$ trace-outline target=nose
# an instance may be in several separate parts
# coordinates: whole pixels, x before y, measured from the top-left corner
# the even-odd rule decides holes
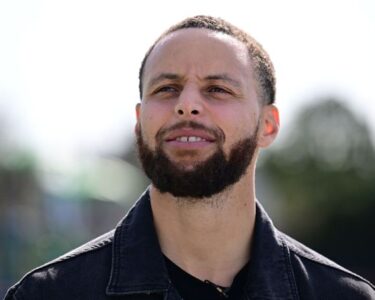
[[[194,87],[185,87],[180,94],[177,102],[175,106],[175,113],[181,117],[185,117],[196,116],[201,114],[203,109],[202,104],[202,99],[200,93],[198,89]]]

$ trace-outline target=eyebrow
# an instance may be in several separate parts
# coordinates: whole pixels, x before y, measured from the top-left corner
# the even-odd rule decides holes
[[[204,79],[207,80],[219,80],[227,82],[237,87],[241,87],[241,83],[238,81],[230,77],[229,75],[225,74],[219,74],[215,75],[210,75],[205,77]]]
[[[237,87],[241,87],[241,83],[238,81],[230,77],[229,75],[225,74],[216,74],[214,75],[209,75],[205,77],[204,76],[204,80],[212,80],[210,81],[219,80],[224,81],[229,83]],[[150,80],[150,86],[153,86],[158,83],[164,80],[180,80],[183,78],[179,75],[174,73],[161,73],[155,77]]]
[[[161,81],[168,79],[169,80],[174,80],[181,79],[181,76],[178,75],[173,73],[162,73],[157,76],[151,79],[150,82],[150,86],[152,86],[160,82]]]

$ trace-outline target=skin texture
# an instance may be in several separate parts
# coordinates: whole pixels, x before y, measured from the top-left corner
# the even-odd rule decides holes
[[[270,145],[278,133],[279,123],[277,108],[273,105],[262,105],[257,92],[257,86],[246,47],[240,42],[230,36],[205,29],[183,29],[169,35],[160,41],[151,53],[145,66],[143,98],[136,108],[137,118],[136,130],[141,134],[144,141],[153,152],[158,145],[167,156],[180,170],[192,171],[213,155],[220,146],[226,158],[235,144],[254,135],[258,128],[257,145],[254,156],[244,174],[238,181],[221,192],[203,199],[179,199],[168,193],[162,193],[155,187],[151,186],[151,202],[156,230],[163,253],[188,273],[202,280],[209,280],[219,285],[230,286],[236,274],[250,258],[251,241],[255,218],[255,199],[254,176],[256,159],[259,149]],[[202,136],[205,140],[193,143],[184,143],[175,139],[182,136]],[[202,125],[202,130],[186,126],[174,130],[173,127],[183,122],[194,122]],[[217,136],[211,132],[218,132]]]

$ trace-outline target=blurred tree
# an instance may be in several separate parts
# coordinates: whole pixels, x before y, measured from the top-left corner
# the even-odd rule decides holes
[[[103,233],[113,228],[126,212],[146,186],[139,170],[111,155],[105,159],[101,158],[91,159],[90,168],[87,163],[76,166],[75,172],[67,174],[43,164],[35,158],[34,153],[18,145],[16,139],[12,139],[11,129],[0,115],[0,300],[8,287],[21,278],[26,272]],[[133,144],[128,153],[131,161],[135,163],[135,156],[132,152]]]
[[[270,181],[276,192],[277,199],[273,200],[283,202],[282,220],[281,228],[293,236],[340,263],[374,281],[375,277],[375,261],[372,256],[375,251],[375,241],[374,237],[375,219],[372,215],[375,211],[375,153],[368,128],[365,122],[353,114],[350,110],[337,100],[333,98],[328,98],[304,109],[299,115],[284,144],[278,149],[270,151],[263,159],[259,172]]]
[[[18,277],[28,268],[35,266],[35,256],[32,251],[35,241],[35,236],[38,236],[40,232],[38,229],[43,227],[40,211],[41,195],[41,191],[36,174],[36,163],[31,153],[19,148],[8,140],[5,134],[0,137],[0,294]],[[7,133],[4,129],[3,133]]]

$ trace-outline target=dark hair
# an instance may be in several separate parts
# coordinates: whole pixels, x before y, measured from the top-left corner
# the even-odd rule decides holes
[[[147,52],[142,62],[139,72],[139,88],[140,96],[142,99],[143,91],[143,76],[145,65],[150,54],[159,41],[168,35],[181,29],[196,28],[201,28],[223,33],[231,36],[243,43],[244,43],[248,50],[249,56],[254,70],[254,74],[258,84],[260,96],[264,104],[271,104],[275,102],[275,82],[276,82],[273,65],[268,55],[261,45],[252,37],[250,35],[226,21],[222,19],[209,16],[195,16],[184,20],[171,27],[159,37]]]

